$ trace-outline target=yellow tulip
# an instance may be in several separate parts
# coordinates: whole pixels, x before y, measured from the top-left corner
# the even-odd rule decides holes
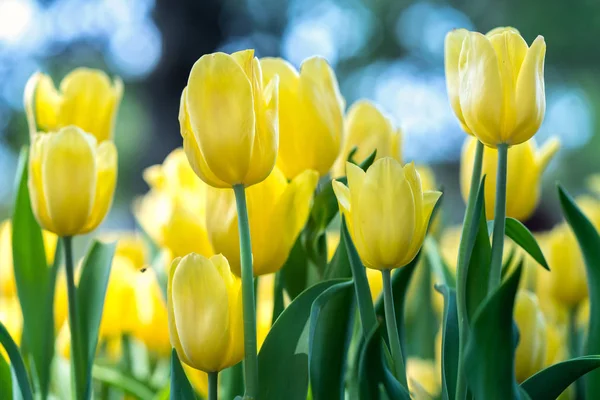
[[[229,188],[238,184],[249,186],[263,181],[270,173],[275,163],[279,143],[278,122],[278,79],[275,77],[263,85],[261,66],[252,49],[229,54],[215,53],[202,56],[194,65],[190,73],[187,86],[183,91],[181,98],[179,118],[181,132],[184,142],[184,148],[190,164],[198,176],[209,185],[221,188]]]
[[[539,129],[545,114],[545,105],[544,63],[546,46],[543,36],[538,36],[530,48],[515,28],[497,28],[485,35],[460,29],[450,32],[446,38],[445,64],[448,93],[452,107],[464,130],[474,135],[486,145],[495,148],[500,144],[517,145],[530,139]]]
[[[28,183],[33,211],[42,228],[62,236],[70,236],[90,232],[101,223],[111,206],[117,178],[117,151],[112,141],[104,141],[98,145],[95,137],[74,126],[68,126],[55,133],[34,135],[29,162],[29,176]]]
[[[112,139],[116,117],[123,91],[123,84],[120,78],[116,77],[113,83],[103,71],[87,68],[77,68],[69,73],[61,82],[59,90],[56,89],[50,76],[40,73],[35,73],[29,80],[26,86],[24,102],[31,136],[40,130],[46,132],[59,130],[64,127],[74,125],[95,136],[98,142]]]
[[[247,200],[250,229],[252,240],[253,267],[255,276],[276,272],[283,266],[297,238],[308,219],[312,197],[318,181],[318,174],[310,169],[302,173],[289,182],[277,167],[264,182],[247,189]],[[236,204],[233,191],[213,189],[208,191],[207,202],[207,231],[214,250],[226,256],[235,274],[240,275],[240,253]]]
[[[195,390],[204,398],[208,398],[208,375],[206,372],[195,369],[189,366],[182,362],[182,366],[185,372],[188,379],[192,385]]]
[[[9,298],[17,295],[16,283],[14,275],[14,270],[12,250],[12,225],[10,220],[0,221],[0,298],[4,297]],[[53,263],[57,241],[57,236],[47,231],[42,231],[47,263],[50,265]]]
[[[241,361],[244,351],[241,282],[231,271],[227,259],[221,255],[214,256],[209,259],[194,253],[181,258],[173,260],[169,276],[167,300],[168,308],[168,321],[171,343],[184,363],[194,368],[207,372],[215,372],[234,365]]]
[[[327,261],[330,262],[338,248],[340,241],[340,234],[339,230],[331,231],[333,230],[327,230],[326,233],[327,255]]]
[[[569,308],[574,307],[588,297],[588,291],[585,266],[583,257],[576,239],[569,226],[564,223],[556,227],[542,238],[540,244],[550,268],[550,272],[539,268],[537,279],[537,292],[539,297],[544,299],[550,298],[555,300]]]
[[[22,335],[23,321],[20,304],[18,299],[16,296],[10,297],[4,297],[0,296],[0,321],[6,328],[8,332],[17,345],[20,345]],[[4,360],[8,361],[8,357],[3,346],[0,346],[0,357],[4,357]]]
[[[440,370],[436,368],[436,364],[434,360],[423,359],[416,357],[408,357],[406,363],[406,370],[410,392],[413,393],[413,398],[421,400],[437,398],[441,390],[441,377]],[[421,393],[423,389],[426,393]]]
[[[348,186],[333,180],[333,186],[340,208],[346,220],[349,231],[363,263],[367,267],[381,270],[402,267],[409,263],[415,257],[423,242],[432,212],[442,192],[432,191],[423,191],[419,175],[412,163],[403,166],[392,158],[386,157],[377,161],[365,172],[354,164],[346,163],[346,169],[348,180]]]
[[[260,61],[263,72],[263,81],[267,82],[278,75],[280,82],[280,94],[279,121],[280,143],[277,161],[277,165],[289,180],[308,169],[316,170],[321,176],[326,175],[338,156],[342,144],[343,126],[343,112],[345,103],[340,93],[335,74],[324,58],[318,57],[310,57],[303,62],[299,72],[285,60],[278,58],[264,58]]]
[[[197,177],[188,163],[183,149],[178,148],[168,155],[162,165],[151,166],[145,170],[144,177],[151,189],[148,193],[136,201],[134,208],[135,216],[144,230],[159,246],[169,248],[175,257],[181,257],[193,251],[208,257],[213,254],[206,229],[206,194],[209,186]]]
[[[518,382],[522,382],[542,368],[546,360],[547,334],[546,320],[539,306],[538,300],[535,294],[526,290],[519,290],[517,294],[515,302],[514,316],[515,322],[519,330],[519,342],[515,353],[516,377]]]
[[[339,177],[345,175],[345,163],[352,149],[356,148],[353,158],[354,162],[359,163],[365,160],[375,150],[377,150],[376,159],[384,157],[391,157],[400,162],[402,161],[402,149],[401,147],[402,135],[400,130],[394,127],[390,117],[385,114],[373,103],[367,100],[360,100],[351,106],[345,118],[345,131],[343,147],[340,155],[337,159],[333,167],[332,176]]]
[[[523,221],[532,215],[539,201],[541,186],[541,175],[548,164],[561,145],[557,139],[551,139],[538,150],[535,140],[531,139],[525,143],[511,147],[508,151],[508,161],[506,199],[506,215]],[[496,149],[484,147],[482,173],[486,175],[485,192],[486,216],[488,220],[494,219],[494,212],[496,189],[496,175],[498,160],[498,153]],[[468,197],[477,141],[475,138],[467,138],[462,151],[460,174],[461,191],[465,202]]]
[[[257,288],[256,305],[257,334],[258,348],[260,349],[270,330],[272,323],[274,299],[275,274],[269,274],[265,275],[262,275],[258,281]]]

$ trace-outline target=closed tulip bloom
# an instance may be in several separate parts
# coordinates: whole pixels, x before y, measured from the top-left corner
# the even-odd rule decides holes
[[[501,144],[516,145],[529,140],[539,129],[545,114],[545,105],[544,64],[546,45],[542,36],[537,36],[530,48],[515,28],[497,28],[485,35],[475,32],[460,30],[449,33],[446,39],[446,74],[449,97],[454,111],[465,130],[473,134],[486,145],[494,148]]]
[[[338,181],[333,181],[333,186],[340,208],[346,220],[349,231],[363,263],[367,267],[381,270],[402,267],[409,263],[415,257],[423,242],[432,212],[442,192],[432,191],[423,191],[419,175],[412,163],[403,166],[392,158],[386,157],[377,161],[365,172],[357,166],[350,163],[345,164],[348,181],[348,186]]]
[[[522,382],[541,369],[545,365],[546,357],[546,320],[539,306],[538,300],[534,293],[524,290],[519,290],[515,299],[514,319],[519,331],[519,342],[515,353],[516,377],[518,382]]]
[[[345,131],[343,149],[334,165],[332,173],[334,177],[344,176],[345,172],[345,164],[351,151],[356,147],[356,151],[353,156],[353,161],[357,163],[361,163],[377,149],[376,159],[384,157],[391,157],[400,162],[402,161],[402,149],[401,147],[402,135],[399,129],[395,128],[389,116],[385,114],[374,104],[367,100],[359,100],[350,107],[345,119]]]
[[[162,165],[155,165],[148,168],[144,171],[144,178],[152,190],[137,200],[134,206],[134,211],[136,218],[145,231],[158,245],[169,249],[175,257],[181,257],[191,252],[195,252],[207,256],[213,255],[212,249],[206,229],[206,194],[209,186],[197,177],[188,162],[183,149],[179,148],[170,153],[165,159]]]
[[[64,77],[57,91],[50,76],[40,73],[34,74],[29,80],[26,86],[24,99],[28,122],[31,135],[39,131],[55,131],[70,125],[75,125],[95,136],[98,142],[109,140],[113,138],[116,117],[123,92],[123,82],[117,77],[112,81],[103,71],[85,68],[77,68]]]
[[[508,149],[508,160],[506,198],[506,216],[525,221],[532,215],[540,199],[541,183],[542,174],[549,163],[560,147],[560,142],[554,138],[546,142],[539,150],[534,139]],[[482,173],[486,175],[485,190],[485,198],[486,216],[488,220],[494,219],[498,150],[484,146]],[[463,147],[460,169],[461,191],[465,202],[469,195],[470,183],[477,141],[475,138],[468,138]]]
[[[279,75],[280,85],[279,127],[280,143],[277,161],[277,165],[289,180],[308,169],[315,170],[322,176],[327,174],[338,156],[342,146],[344,100],[341,96],[335,74],[325,59],[318,57],[310,57],[303,62],[299,72],[285,60],[278,58],[261,58],[264,83]]]
[[[201,179],[211,186],[221,188],[229,188],[240,183],[247,187],[262,181],[269,175],[275,163],[279,144],[278,119],[278,80],[275,76],[264,84],[260,65],[252,50],[245,50],[231,54],[215,53],[202,56],[193,66],[188,79],[188,83],[181,96],[179,119],[185,152],[194,171]]]
[[[104,141],[98,145],[95,137],[75,126],[68,126],[55,133],[34,135],[29,159],[29,169],[28,184],[33,212],[41,227],[60,236],[70,236],[90,232],[101,223],[111,206],[117,178],[117,151],[112,141]]]
[[[207,372],[216,372],[236,364],[243,359],[244,351],[241,282],[231,271],[227,259],[221,255],[214,256],[209,259],[194,253],[192,253],[182,258],[178,258],[173,261],[169,275],[167,301],[169,331],[171,343],[184,363],[194,368]]]
[[[311,170],[304,171],[289,182],[277,167],[266,180],[248,189],[247,197],[250,231],[252,239],[253,269],[256,276],[278,271],[284,264],[296,240],[308,218],[313,195],[318,179],[318,174]],[[213,189],[209,191],[207,198],[207,229],[214,251],[225,255],[229,261],[233,272],[240,277],[240,251],[238,231],[238,218],[234,193],[230,190]]]
[[[588,289],[584,259],[576,239],[569,226],[564,223],[556,227],[542,238],[540,244],[550,268],[550,271],[539,269],[537,279],[537,292],[539,297],[545,299],[550,298],[570,308],[576,306],[588,297]]]

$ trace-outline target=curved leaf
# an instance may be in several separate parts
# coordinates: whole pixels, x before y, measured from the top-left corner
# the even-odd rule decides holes
[[[308,392],[308,336],[305,332],[313,303],[319,295],[329,288],[346,280],[331,280],[315,284],[303,292],[283,311],[271,329],[264,342],[258,355],[259,367],[259,393],[257,397],[263,400],[278,399],[300,399],[305,400]]]
[[[24,400],[32,400],[33,398],[32,393],[24,363],[18,348],[16,344],[8,332],[4,325],[0,322],[0,343],[4,348],[9,356],[10,362],[16,376],[21,393]]]
[[[127,394],[135,397],[139,399],[152,399],[155,395],[154,391],[144,384],[135,378],[124,373],[118,369],[105,366],[94,365],[92,372],[93,378],[117,389]]]
[[[0,352],[0,399],[13,399],[12,383],[12,379],[11,368],[8,362],[4,358],[3,354]]]
[[[308,257],[302,244],[302,233],[297,239],[285,263],[280,271],[281,279],[283,282],[283,286],[291,299],[294,299],[306,289],[308,281],[308,274],[307,274],[309,266]]]
[[[352,325],[354,312],[353,281],[346,281],[332,286],[319,295],[312,306],[310,318],[309,345],[309,370],[311,391],[313,399],[344,399],[344,379],[346,368],[347,354],[352,332]]]
[[[547,262],[538,243],[533,235],[526,226],[516,219],[509,217],[506,220],[506,235],[510,238],[540,264],[544,269],[550,270]]]
[[[196,399],[196,396],[192,387],[182,367],[175,349],[173,349],[171,355],[171,372],[170,393],[169,398],[172,400],[185,400]]]
[[[458,372],[459,342],[459,327],[456,302],[456,291],[446,285],[441,286],[436,286],[436,288],[444,297],[444,311],[442,324],[442,399],[454,400],[456,392],[456,384]]]

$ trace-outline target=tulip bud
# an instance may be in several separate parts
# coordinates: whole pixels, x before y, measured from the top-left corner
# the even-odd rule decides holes
[[[263,85],[261,66],[252,49],[229,54],[215,53],[202,56],[193,66],[189,76],[188,83],[181,96],[179,119],[185,152],[193,170],[202,180],[213,187],[228,188],[238,184],[249,186],[263,181],[270,173],[275,163],[279,144],[278,121],[278,80],[275,76]]]
[[[568,307],[574,307],[588,297],[588,289],[584,259],[576,239],[569,226],[563,223],[542,237],[540,244],[550,268],[550,272],[539,268],[537,279],[537,292],[539,297],[544,299],[551,298]]]
[[[40,130],[45,132],[58,130],[69,125],[74,125],[95,136],[99,143],[105,140],[111,140],[113,136],[116,117],[123,91],[123,84],[120,78],[116,77],[113,83],[103,71],[87,68],[77,68],[64,77],[60,84],[59,90],[56,89],[50,77],[41,73],[35,73],[29,80],[26,86],[24,100],[31,137]]]
[[[496,148],[499,144],[517,145],[530,139],[538,130],[544,117],[545,110],[544,63],[546,47],[543,37],[538,35],[530,48],[515,28],[497,28],[484,35],[463,30],[451,31],[446,38],[446,73],[449,98],[454,111],[465,131],[474,135],[487,146]]]
[[[236,364],[242,360],[244,351],[242,307],[241,280],[231,273],[227,259],[221,255],[214,256],[209,259],[194,253],[192,253],[182,258],[178,258],[173,261],[169,275],[167,301],[168,321],[171,343],[176,350],[180,360],[191,367],[207,372],[216,372]]]
[[[95,137],[74,126],[68,126],[55,133],[34,135],[30,153],[28,183],[32,208],[37,220],[43,228],[60,236],[70,236],[90,232],[101,223],[111,206],[117,178],[117,151],[112,141],[104,141],[98,145]]]
[[[437,398],[441,390],[441,381],[440,370],[436,368],[435,360],[428,360],[415,357],[409,357],[406,363],[406,367],[409,389],[411,393],[413,393],[415,399]],[[422,393],[423,397],[419,397],[416,393]],[[421,392],[425,390],[425,394]]]
[[[297,238],[308,219],[312,197],[318,181],[318,174],[311,170],[304,171],[289,182],[278,168],[275,168],[266,180],[252,187],[247,190],[247,202],[252,243],[253,265],[254,274],[258,276],[278,271],[284,264]],[[240,251],[238,231],[238,221],[235,197],[231,190],[211,189],[207,194],[207,232],[215,252],[224,254],[231,264],[232,271],[240,277]]]
[[[363,161],[377,149],[376,160],[385,157],[391,157],[400,162],[402,161],[401,136],[401,131],[393,126],[392,122],[389,116],[385,115],[376,105],[366,100],[360,100],[351,106],[345,119],[345,131],[343,148],[341,153],[334,165],[332,175],[335,177],[343,176],[345,171],[345,164],[351,151],[356,147],[356,151],[353,156],[353,161],[359,163]]]
[[[515,354],[516,376],[518,382],[522,382],[541,369],[544,365],[546,358],[546,320],[539,306],[537,297],[531,292],[524,290],[519,290],[517,294],[515,302],[514,319],[519,331],[519,340]]]
[[[338,156],[342,142],[344,101],[340,93],[335,73],[322,57],[310,57],[303,62],[299,72],[285,60],[278,58],[261,58],[264,82],[267,82],[279,75],[280,85],[279,127],[280,142],[277,165],[289,181],[307,169],[315,170],[322,176],[326,175]]]
[[[213,252],[206,229],[206,196],[209,186],[197,177],[188,162],[183,149],[179,148],[171,152],[165,159],[162,165],[151,166],[144,171],[144,177],[152,190],[135,202],[134,211],[136,218],[145,231],[158,245],[170,249],[175,257],[181,257],[191,252],[195,252],[209,257]]]
[[[514,146],[508,149],[508,161],[506,199],[506,216],[524,221],[532,215],[539,201],[541,186],[541,177],[544,170],[561,145],[557,139],[552,139],[538,150],[535,140],[532,139],[522,144]],[[489,221],[494,218],[498,153],[496,149],[485,147],[483,152],[482,175],[486,175],[485,194],[486,217]],[[460,176],[461,190],[465,202],[469,196],[470,184],[477,141],[475,138],[468,138],[463,147],[461,162]]]
[[[432,191],[423,191],[419,175],[412,163],[402,167],[400,163],[388,156],[377,161],[365,172],[357,166],[350,163],[345,164],[348,181],[348,186],[333,180],[333,186],[339,205],[340,210],[344,216],[351,236],[364,265],[369,268],[380,269],[391,269],[405,266],[415,257],[423,242],[432,212],[442,192]]]

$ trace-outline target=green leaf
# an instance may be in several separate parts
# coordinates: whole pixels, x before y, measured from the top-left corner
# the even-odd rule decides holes
[[[442,400],[454,400],[456,392],[456,384],[458,373],[459,345],[459,326],[457,313],[456,296],[455,290],[445,285],[435,287],[444,297],[444,311],[442,325]]]
[[[346,359],[352,333],[352,325],[354,312],[353,281],[346,281],[332,286],[319,295],[312,305],[310,317],[309,346],[309,372],[312,397],[316,400],[325,399],[344,399],[344,378],[346,370]]]
[[[284,310],[270,330],[262,346],[258,356],[259,372],[259,395],[256,397],[263,400],[280,399],[290,400],[299,399],[305,400],[308,392],[308,322],[311,309],[313,303],[319,295],[329,288],[345,280],[331,280],[315,284],[303,292]]]
[[[535,374],[522,383],[521,386],[528,394],[532,400],[540,400],[556,398],[574,382],[583,375],[600,367],[600,356],[586,356],[573,359],[555,364]]]
[[[8,332],[4,325],[0,321],[0,344],[5,349],[17,379],[18,385],[24,400],[33,400],[32,393],[24,363],[18,348],[16,344]]]
[[[393,375],[385,362],[382,350],[384,343],[382,339],[381,326],[378,322],[370,333],[367,335],[359,357],[359,371],[358,375],[359,379],[360,395],[360,400],[374,400],[379,399],[379,388],[381,383],[384,387],[386,393],[390,399],[399,400],[410,400],[410,395],[406,390]]]
[[[559,196],[564,215],[576,237],[584,257],[585,263],[589,294],[590,304],[588,337],[586,347],[586,354],[591,355],[600,354],[600,236],[593,225],[579,208],[572,197],[559,185],[558,188]],[[594,371],[586,376],[585,380],[586,388],[586,398],[591,399],[600,398],[600,371]]]
[[[293,300],[306,289],[308,280],[307,272],[308,270],[308,257],[302,244],[302,235],[299,235],[285,263],[280,272],[284,287],[289,296]]]
[[[219,375],[219,379],[221,390],[221,399],[232,399],[237,396],[242,396],[244,392],[243,367],[243,363],[241,362],[237,364],[220,372]]]
[[[196,396],[192,387],[182,367],[175,349],[173,348],[171,356],[171,372],[170,395],[170,400],[185,400],[196,399]]]
[[[154,391],[142,382],[131,376],[113,367],[97,365],[94,365],[92,372],[93,378],[107,385],[115,388],[127,394],[143,400],[153,398],[155,395]]]
[[[84,361],[83,365],[87,368],[85,376],[90,377],[98,341],[99,329],[103,311],[105,295],[109,279],[113,257],[116,245],[115,243],[105,244],[95,240],[83,261],[81,274],[76,292],[77,304],[80,324],[80,335],[82,343],[82,350]],[[91,393],[91,380],[88,378],[87,383],[86,393]]]
[[[340,227],[340,240],[337,248],[334,254],[325,271],[324,276],[325,279],[348,278],[352,278],[352,271],[350,267],[350,262],[348,258],[347,248],[343,239],[342,238],[343,233],[341,231],[342,227]]]
[[[23,325],[24,343],[32,357],[33,363],[33,374],[39,386],[42,398],[46,397],[49,388],[50,374],[50,367],[54,353],[54,334],[53,301],[56,267],[51,270],[47,266],[45,249],[41,230],[32,212],[28,187],[28,149],[22,148],[20,156],[16,179],[16,195],[12,219],[12,245],[14,269],[16,284],[24,321]]]
[[[3,354],[0,352],[0,399],[13,399],[12,381],[12,377],[11,368],[8,362],[4,358]]]
[[[546,270],[550,270],[549,266],[537,241],[529,229],[518,220],[511,217],[506,217],[505,234],[524,250]],[[488,221],[488,231],[492,231],[493,227],[494,221]]]
[[[513,322],[513,312],[515,297],[518,287],[522,266],[520,264],[511,276],[503,282],[501,286],[487,298],[474,315],[469,336],[465,350],[465,370],[473,398],[490,400],[518,398],[517,385],[515,378],[515,350],[517,338]]]

